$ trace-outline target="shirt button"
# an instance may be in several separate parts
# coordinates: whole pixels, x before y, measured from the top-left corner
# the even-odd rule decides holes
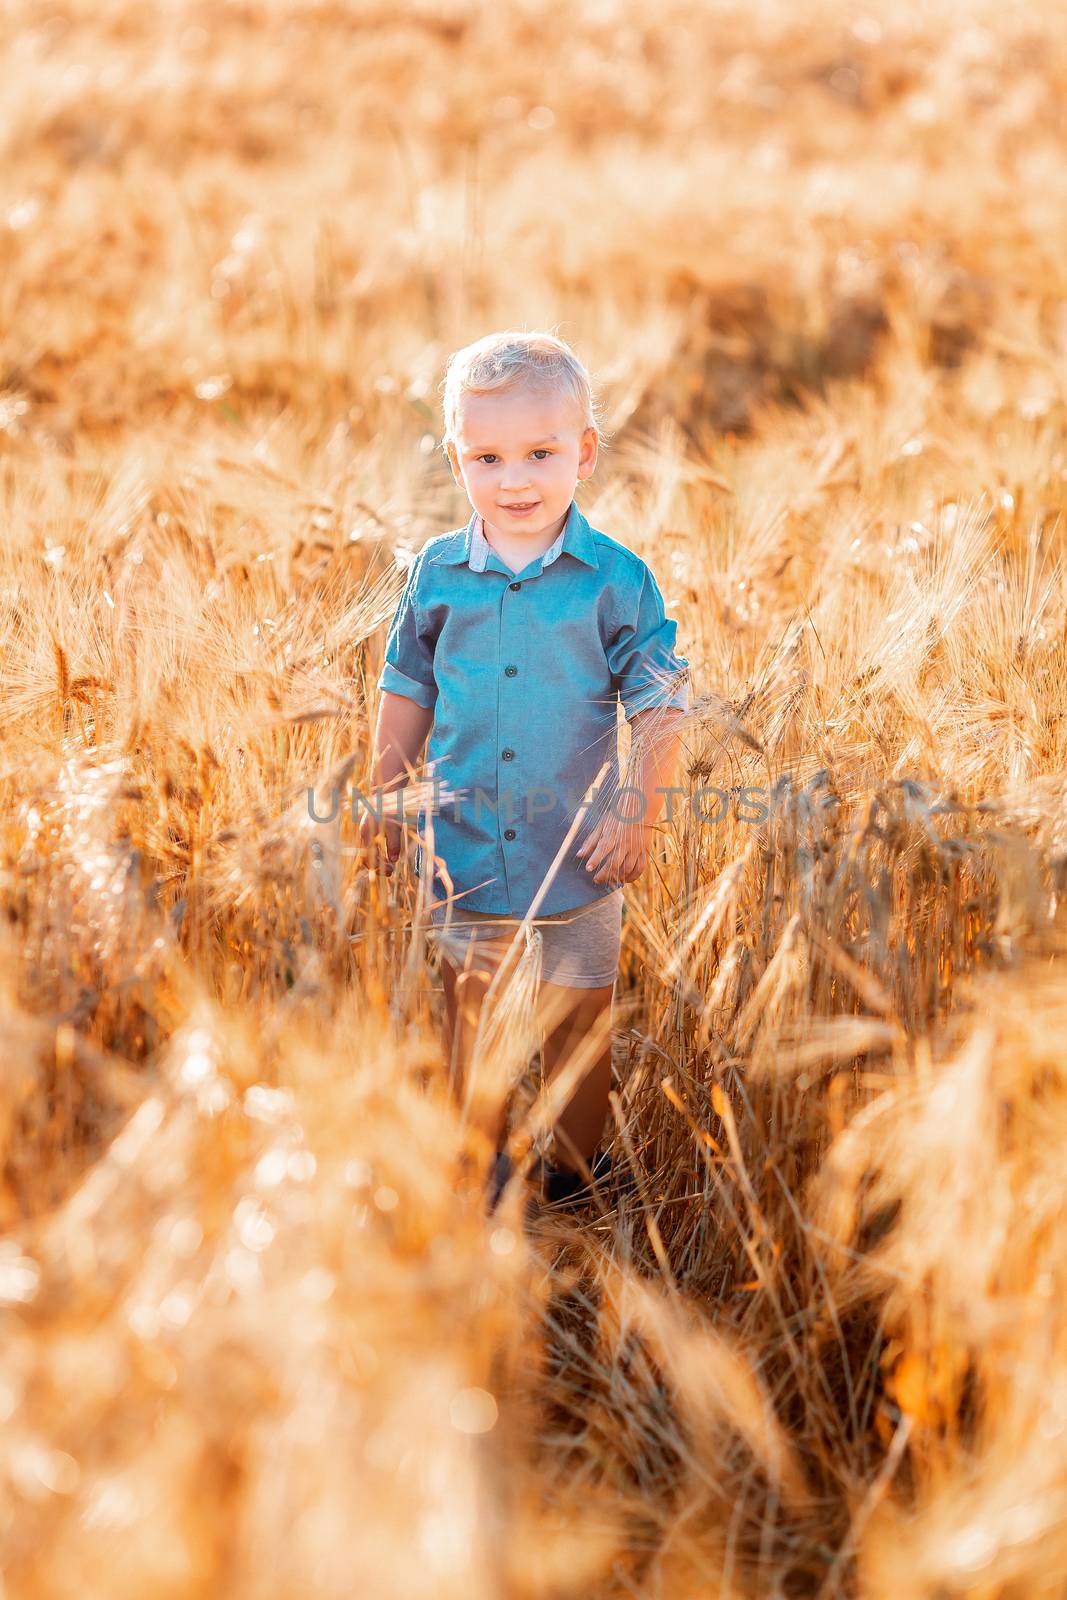
[[[517,672],[517,667],[514,665],[509,665],[505,667],[505,675],[509,677],[514,677]]]
[[[502,760],[508,761],[513,760],[515,752],[510,748],[504,748],[501,753]]]
[[[520,582],[511,582],[508,587],[513,590],[518,590],[521,586]]]
[[[516,830],[513,828],[506,828],[503,835],[505,840],[513,840],[516,836]]]

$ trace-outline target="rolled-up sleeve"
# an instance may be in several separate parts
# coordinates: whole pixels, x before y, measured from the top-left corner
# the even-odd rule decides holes
[[[377,684],[378,689],[406,697],[427,709],[433,709],[439,694],[434,672],[434,642],[421,628],[416,598],[422,566],[421,554],[413,564],[387,635],[384,665]]]
[[[608,648],[608,662],[613,684],[622,701],[627,722],[638,712],[654,707],[675,707],[683,711],[689,710],[688,659],[675,653],[677,622],[666,615],[663,597],[653,573],[645,566],[639,587],[632,598],[631,613],[617,628]]]

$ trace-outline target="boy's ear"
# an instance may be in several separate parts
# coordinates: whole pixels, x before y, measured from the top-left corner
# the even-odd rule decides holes
[[[599,441],[599,436],[595,428],[589,426],[584,430],[579,451],[579,466],[580,476],[589,477],[595,469],[598,457]]]
[[[459,470],[458,457],[454,444],[449,440],[446,444],[446,453],[453,476],[459,487],[463,486],[461,474]]]

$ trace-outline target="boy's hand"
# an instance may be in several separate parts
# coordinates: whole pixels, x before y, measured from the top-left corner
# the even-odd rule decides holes
[[[619,884],[636,880],[642,875],[648,864],[653,832],[652,824],[634,820],[622,820],[608,813],[598,821],[588,839],[575,853],[582,858],[593,882],[598,884],[609,881]]]
[[[387,878],[392,875],[401,850],[402,830],[400,823],[386,815],[380,824],[371,812],[365,810],[361,815],[358,832],[358,836],[362,862],[372,871],[381,871]]]

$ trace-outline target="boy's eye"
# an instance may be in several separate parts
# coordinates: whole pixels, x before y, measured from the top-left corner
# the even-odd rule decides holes
[[[532,452],[535,456],[544,457],[553,453],[548,449],[544,447],[538,447]],[[487,453],[480,454],[476,459],[480,462],[482,462],[494,459],[493,453]]]

